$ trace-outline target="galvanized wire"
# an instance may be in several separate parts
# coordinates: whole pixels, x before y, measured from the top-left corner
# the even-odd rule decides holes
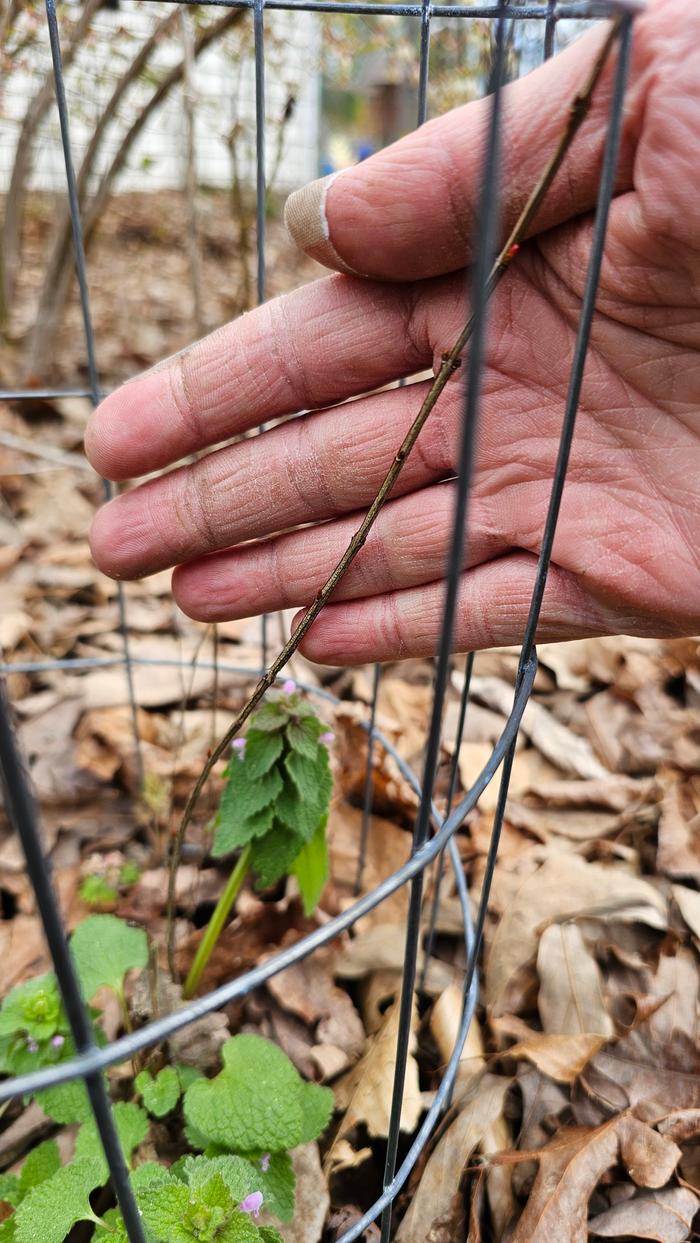
[[[167,1038],[191,1022],[243,996],[346,931],[404,884],[411,884],[403,973],[393,1095],[382,1194],[338,1243],[352,1243],[381,1215],[382,1243],[389,1243],[393,1205],[450,1097],[477,998],[477,967],[520,720],[532,690],[536,668],[535,641],[574,430],[599,280],[621,130],[625,88],[629,64],[633,0],[588,3],[470,6],[343,3],[338,0],[207,0],[211,4],[253,9],[255,60],[257,276],[258,302],[265,299],[265,96],[264,9],[408,17],[420,19],[418,123],[427,116],[431,18],[488,19],[496,23],[495,85],[482,181],[479,240],[470,288],[476,326],[466,367],[465,410],[456,485],[454,525],[447,567],[445,605],[423,775],[420,781],[377,727],[376,716],[381,670],[375,669],[369,719],[362,723],[369,736],[357,881],[364,865],[371,811],[374,746],[385,748],[419,797],[411,854],[405,864],[342,912],[264,963],[177,1010],[100,1048],[94,1043],[90,1021],[81,998],[42,846],[35,808],[16,745],[5,695],[0,686],[0,764],[6,809],[22,843],[39,910],[76,1045],[77,1055],[64,1063],[0,1082],[0,1101],[79,1078],[85,1081],[130,1243],[146,1243],[113,1122],[104,1070]],[[487,326],[487,276],[498,233],[499,136],[505,23],[511,20],[542,19],[544,57],[552,53],[558,19],[607,16],[615,11],[631,14],[621,24],[618,56],[590,256],[556,466],[518,670],[512,711],[485,767],[455,807],[459,752],[468,704],[472,656],[466,666],[445,812],[441,816],[434,802],[433,787],[439,761],[443,710],[449,679],[453,630],[468,527],[468,506],[478,420]],[[455,1045],[434,1099],[402,1163],[397,1167],[402,1097],[422,929],[421,916],[425,868],[449,852],[463,917],[466,959],[462,1017]],[[0,400],[23,401],[78,396],[101,400],[76,184],[73,169],[55,0],[46,0],[89,378],[88,388],[0,389]],[[465,878],[454,836],[500,767],[502,776],[475,924],[472,920]],[[120,587],[117,604],[124,643],[122,656],[25,661],[0,665],[0,678],[14,672],[82,671],[119,665],[125,669],[138,756],[137,704],[133,676],[135,666],[175,666],[184,662],[134,657],[129,650],[127,601]],[[442,875],[440,863],[430,912],[425,962],[432,952]],[[198,667],[256,675],[256,671],[224,662],[202,661]],[[331,692],[308,686],[309,693],[334,702]]]

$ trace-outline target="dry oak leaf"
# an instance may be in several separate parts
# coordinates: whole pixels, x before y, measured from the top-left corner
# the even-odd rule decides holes
[[[604,1036],[580,1033],[574,1034],[549,1034],[537,1032],[505,1050],[500,1056],[504,1058],[526,1059],[532,1063],[539,1071],[558,1082],[574,1084],[591,1059],[606,1041]]]
[[[640,1011],[645,1017],[615,1043],[605,1045],[595,1056],[585,1074],[585,1085],[588,1093],[600,1099],[606,1109],[643,1108],[646,1118],[659,1119],[678,1109],[700,1108],[700,1049],[696,1005],[698,993],[698,968],[693,953],[681,950],[675,957],[661,957],[654,981],[654,990],[649,996],[637,999]]]
[[[603,779],[608,773],[595,754],[589,741],[561,722],[539,701],[531,699],[524,712],[521,724],[521,730],[543,756],[561,771],[585,779]],[[490,708],[507,716],[511,712],[513,692],[507,682],[495,677],[474,677],[472,681],[472,694]]]
[[[673,884],[672,891],[674,900],[685,922],[696,938],[700,939],[700,892],[679,884]]]
[[[589,1221],[589,1229],[592,1234],[606,1238],[631,1237],[635,1239],[655,1240],[659,1243],[682,1243],[690,1237],[693,1220],[700,1206],[700,1199],[690,1188],[676,1187],[650,1193],[640,1194],[596,1216]]]
[[[400,1009],[398,1001],[391,1008],[381,1029],[372,1040],[365,1054],[355,1067],[334,1086],[336,1109],[345,1111],[333,1144],[326,1158],[326,1170],[335,1173],[355,1162],[354,1152],[349,1153],[345,1142],[356,1128],[364,1126],[370,1136],[387,1137],[389,1128]],[[419,1084],[418,1065],[415,1056],[416,1043],[417,1011],[414,1000],[401,1118],[401,1130],[410,1134],[416,1127],[424,1107]]]
[[[396,1235],[397,1243],[423,1243],[437,1219],[451,1212],[453,1196],[458,1191],[463,1174],[471,1156],[485,1135],[502,1114],[505,1095],[512,1081],[508,1078],[495,1076],[487,1073],[471,1084],[465,1095],[457,1103],[460,1112],[441,1137],[429,1158],[407,1212]]]
[[[549,925],[566,919],[587,918],[645,923],[654,928],[666,929],[666,903],[650,884],[620,868],[588,863],[574,854],[561,852],[552,854],[536,872],[527,877],[507,906],[493,936],[486,961],[486,1001],[493,1014],[517,1013],[523,985],[530,981],[537,952],[539,932]]]
[[[527,1203],[509,1243],[587,1243],[588,1235],[587,1219],[589,1198],[602,1176],[621,1159],[636,1185],[655,1188],[663,1186],[671,1177],[681,1155],[678,1147],[626,1112],[616,1116],[597,1128],[575,1128],[562,1130],[545,1149],[535,1152],[499,1155],[497,1161],[538,1160],[538,1172]]]
[[[593,955],[586,945],[579,927],[574,922],[550,924],[541,935],[537,956],[537,972],[539,977],[538,1008],[543,1030],[548,1033],[591,1034],[612,1037],[614,1033],[614,1024],[603,1000],[601,972]]]
[[[692,878],[696,882],[700,881],[700,781],[695,777],[686,782],[676,781],[668,789],[663,798],[658,833],[657,867],[659,872],[674,879]]]

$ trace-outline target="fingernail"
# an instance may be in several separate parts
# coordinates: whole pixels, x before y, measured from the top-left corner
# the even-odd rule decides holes
[[[308,184],[292,194],[286,202],[284,216],[287,230],[298,247],[321,264],[352,275],[359,275],[338,254],[331,240],[326,208],[328,190],[339,174],[337,172]]]

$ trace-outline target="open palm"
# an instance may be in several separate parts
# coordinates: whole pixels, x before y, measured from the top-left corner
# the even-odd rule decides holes
[[[92,533],[95,560],[109,574],[131,578],[176,565],[172,588],[181,607],[195,618],[218,620],[309,603],[338,561],[425,396],[427,381],[356,397],[400,377],[438,366],[466,320],[464,262],[468,262],[489,104],[480,102],[448,114],[336,179],[324,195],[329,241],[293,203],[289,219],[322,260],[343,270],[245,316],[111,395],[94,415],[85,444],[93,465],[112,480],[146,474],[262,423],[304,410],[311,412],[143,484],[99,511]],[[655,635],[694,633],[700,626],[700,137],[700,12],[681,0],[656,0],[637,24],[623,141],[591,348],[538,637],[547,639],[616,632]],[[456,635],[461,650],[517,641],[523,632],[549,495],[587,263],[611,82],[609,69],[596,93],[592,110],[538,217],[535,231],[492,301],[477,460]],[[431,415],[388,503],[336,594],[308,633],[303,650],[313,659],[337,664],[431,653],[439,635],[463,399],[458,372]],[[603,37],[596,29],[557,59],[505,91],[504,225],[512,224],[556,142],[571,95],[585,75]]]

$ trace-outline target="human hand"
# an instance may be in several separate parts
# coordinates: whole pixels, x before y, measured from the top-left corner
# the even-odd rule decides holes
[[[89,458],[100,473],[117,480],[145,474],[269,420],[310,408],[306,415],[150,481],[109,503],[96,516],[91,539],[96,563],[109,574],[129,579],[173,565],[176,601],[193,617],[213,621],[310,603],[342,554],[426,394],[426,382],[361,397],[349,405],[322,409],[430,366],[436,369],[466,320],[463,263],[471,259],[473,223],[489,104],[480,101],[442,117],[334,180],[325,198],[330,240],[314,250],[325,263],[365,274],[330,276],[250,313],[112,394],[93,415],[85,441]],[[633,64],[622,147],[590,353],[538,638],[559,639],[602,633],[689,634],[700,629],[700,196],[700,11],[679,0],[656,0],[635,24]],[[588,117],[536,220],[534,233],[493,297],[465,567],[462,575],[455,643],[461,650],[518,641],[523,633],[550,490],[587,261],[612,78],[608,67]],[[432,653],[439,634],[444,591],[442,579],[452,521],[455,465],[464,406],[460,373],[446,386],[365,545],[301,648],[312,659],[338,664]],[[504,229],[513,222],[556,144],[572,94],[586,75],[603,37],[598,28],[543,68],[505,90]],[[307,191],[302,230],[314,243],[314,194]],[[290,212],[299,233],[298,199]]]

